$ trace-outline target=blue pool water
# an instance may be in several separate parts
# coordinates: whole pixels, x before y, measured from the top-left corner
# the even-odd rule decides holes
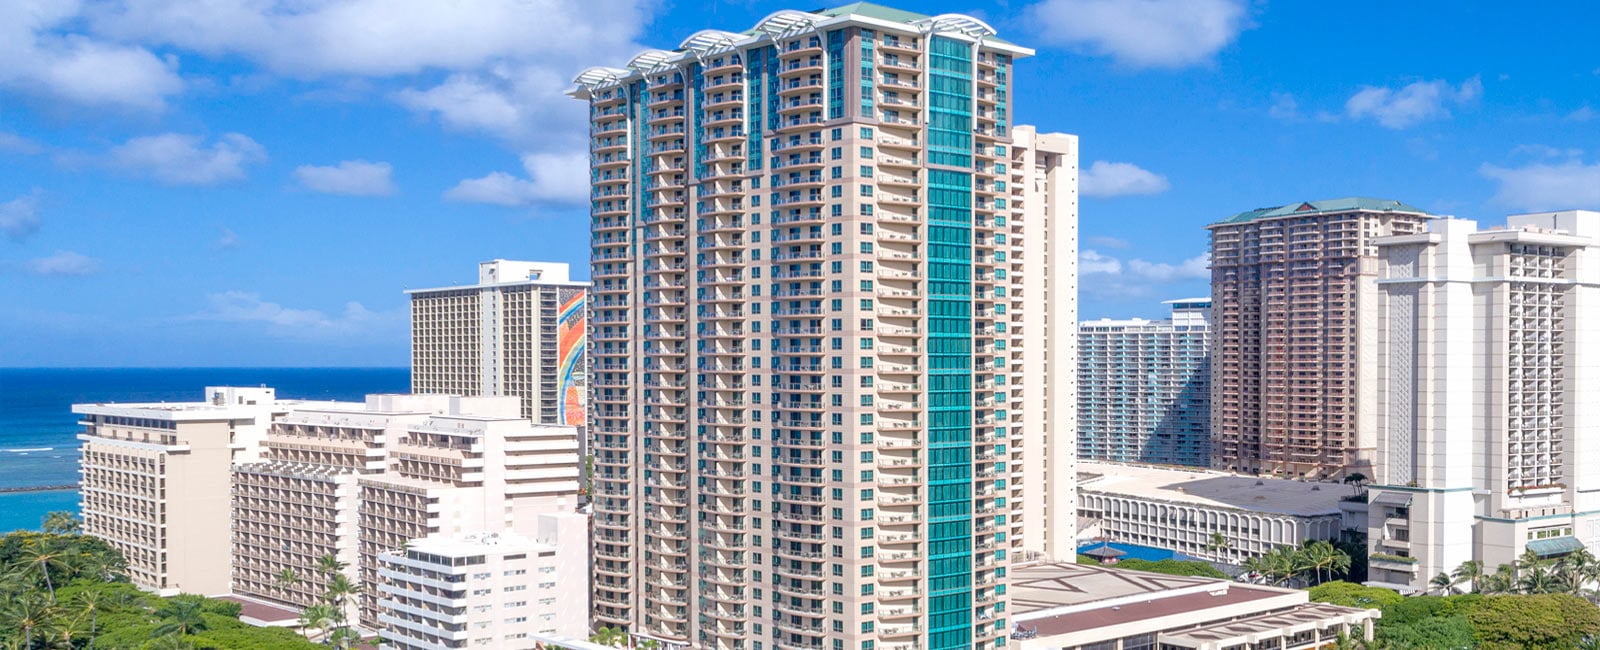
[[[1150,561],[1157,561],[1170,559],[1181,560],[1187,560],[1192,558],[1171,550],[1139,545],[1112,542],[1107,545],[1128,555],[1120,559],[1138,559]],[[1082,554],[1089,550],[1101,547],[1102,543],[1097,542],[1089,544],[1081,545],[1077,553]]]

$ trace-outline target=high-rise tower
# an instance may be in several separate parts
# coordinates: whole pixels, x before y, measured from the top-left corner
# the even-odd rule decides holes
[[[1153,321],[1144,319],[1083,321],[1079,331],[1079,454],[1083,459],[1107,461],[1207,467],[1210,463],[1210,352],[1208,344],[1211,303],[1209,297],[1166,301],[1171,307],[1171,319]]]
[[[1032,552],[1072,559],[1077,138],[1012,126],[1012,64],[1032,51],[999,39],[986,23],[963,15],[928,16],[859,3],[814,13],[779,11],[745,32],[699,31],[673,51],[646,50],[622,68],[590,68],[573,91],[591,110],[593,335],[591,432],[594,448],[596,622],[675,643],[722,650],[896,650],[1000,647],[1009,631],[1003,586],[1009,561]]]
[[[1290,204],[1240,213],[1210,225],[1213,311],[1212,409],[1213,467],[1242,472],[1313,478],[1335,478],[1358,472],[1370,477],[1376,430],[1374,365],[1372,361],[1376,293],[1377,237],[1418,232],[1432,216],[1398,201],[1363,198],[1347,198]]]

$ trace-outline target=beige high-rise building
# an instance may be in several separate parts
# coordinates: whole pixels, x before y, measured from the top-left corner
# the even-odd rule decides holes
[[[582,427],[586,425],[587,394],[586,375],[587,283],[571,281],[568,264],[561,263],[496,260],[480,263],[478,284],[407,291],[411,299],[412,392],[462,395],[513,396],[521,398],[521,416],[537,423]]]
[[[81,510],[86,533],[105,540],[127,558],[129,576],[135,585],[166,596],[182,592],[215,595],[229,593],[229,488],[232,465],[260,460],[266,435],[273,419],[301,402],[278,400],[272,388],[206,387],[205,401],[180,403],[74,404],[71,410],[81,416]]]
[[[813,13],[780,10],[743,33],[709,30],[694,34],[673,51],[646,50],[622,68],[587,69],[573,92],[591,111],[593,336],[591,433],[595,451],[596,622],[676,644],[720,650],[986,648],[1006,645],[1005,571],[1012,558],[1026,553],[1073,559],[1077,140],[1011,125],[1013,61],[1032,53],[967,15],[930,16],[859,3]]]
[[[1213,306],[1212,415],[1212,466],[1245,473],[1314,478],[1337,478],[1357,471],[1371,478],[1376,435],[1375,328],[1377,237],[1419,232],[1433,216],[1397,201],[1363,197],[1297,203],[1241,213],[1210,225]]]
[[[1600,465],[1591,465],[1600,453],[1600,211],[1561,211],[1510,216],[1505,227],[1479,229],[1473,221],[1453,219],[1432,221],[1424,233],[1380,239],[1377,361],[1379,444],[1369,507],[1370,583],[1410,592],[1427,591],[1434,575],[1452,572],[1471,559],[1489,573],[1529,551],[1546,560],[1600,544]]]

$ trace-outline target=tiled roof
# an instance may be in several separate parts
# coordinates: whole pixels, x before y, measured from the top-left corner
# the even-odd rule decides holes
[[[1211,225],[1227,225],[1286,216],[1352,212],[1401,212],[1425,214],[1424,210],[1395,200],[1360,197],[1348,197],[1335,199],[1299,202],[1276,207],[1261,208],[1239,213],[1219,221]]]

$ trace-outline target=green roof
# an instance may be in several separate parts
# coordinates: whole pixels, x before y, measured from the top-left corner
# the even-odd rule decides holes
[[[1216,222],[1211,225],[1225,225],[1286,216],[1352,212],[1394,212],[1427,213],[1422,209],[1394,200],[1359,197],[1348,197],[1336,199],[1300,202],[1276,207],[1261,208],[1239,213]]]
[[[894,22],[909,23],[928,18],[929,16],[868,2],[857,2],[834,8],[818,10],[812,13],[833,17],[849,15],[857,15]]]
[[[1548,557],[1573,553],[1586,548],[1579,540],[1570,536],[1550,538],[1527,541],[1527,549],[1542,557]]]

